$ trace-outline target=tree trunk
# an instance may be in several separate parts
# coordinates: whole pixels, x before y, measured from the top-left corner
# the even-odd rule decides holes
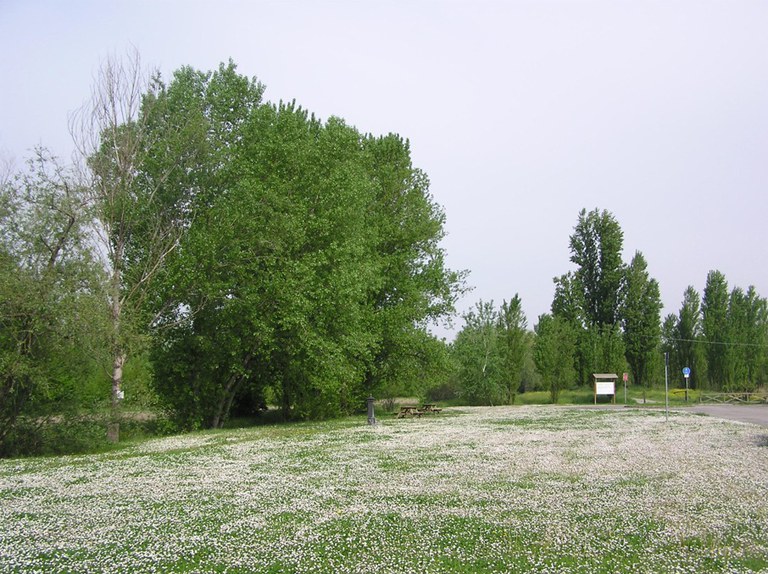
[[[112,346],[113,358],[111,378],[111,401],[110,418],[107,431],[107,438],[109,442],[115,443],[119,442],[120,424],[120,405],[122,398],[123,368],[126,360],[126,354],[122,344],[121,321],[122,308],[121,301],[121,270],[118,264],[113,264],[111,283],[110,306],[112,326]],[[116,249],[116,261],[120,261],[124,250],[122,242],[118,242]]]
[[[221,428],[228,412],[229,407],[231,407],[233,397],[237,387],[238,376],[233,374],[228,380],[224,391],[219,399],[214,415],[211,421],[211,428]]]
[[[291,394],[290,383],[288,379],[288,375],[283,374],[282,381],[282,398],[281,411],[282,419],[286,421],[290,420],[291,400]]]
[[[119,442],[120,422],[120,405],[122,398],[122,393],[123,369],[126,358],[125,353],[118,347],[115,352],[113,360],[112,377],[111,409],[110,416],[110,421],[108,426],[107,435],[108,441],[114,443]]]
[[[239,389],[240,385],[245,378],[242,376],[238,376],[236,382],[236,383],[230,391],[224,401],[224,406],[221,412],[221,416],[220,418],[218,427],[222,428],[225,421],[229,416],[230,411],[236,394]]]
[[[212,428],[221,428],[228,417],[235,396],[246,376],[242,375],[232,374],[227,382],[224,392],[219,400],[212,422]],[[243,362],[244,371],[247,373],[252,365],[253,355],[248,354]]]

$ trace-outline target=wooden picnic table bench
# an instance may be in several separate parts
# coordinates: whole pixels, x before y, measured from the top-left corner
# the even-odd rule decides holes
[[[424,413],[416,406],[401,406],[398,415],[397,413],[397,418],[403,418],[411,416],[415,416],[419,417]]]
[[[409,405],[401,406],[399,412],[396,414],[397,418],[404,418],[413,416],[420,417],[424,414],[439,414],[442,410],[442,408],[437,408],[435,404],[425,404],[420,407],[413,405]]]
[[[435,404],[425,404],[421,407],[421,411],[424,413],[431,413],[436,414],[440,413],[442,409],[441,408],[437,408]]]

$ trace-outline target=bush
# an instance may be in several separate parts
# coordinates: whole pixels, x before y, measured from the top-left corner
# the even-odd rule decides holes
[[[426,392],[426,397],[429,402],[433,403],[450,401],[455,400],[460,395],[457,387],[454,383],[446,382],[437,386],[429,388]]]
[[[90,414],[67,415],[44,418],[28,418],[19,419],[13,429],[0,444],[0,458],[6,458],[28,456],[46,456],[79,454],[104,451],[116,447],[107,438],[106,430],[108,421],[108,415]],[[170,434],[176,430],[165,417],[138,417],[126,416],[120,422],[121,438],[123,442]]]
[[[0,446],[0,456],[5,457],[76,454],[104,449],[107,444],[106,437],[106,420],[99,417],[72,416],[49,419],[35,419],[27,418],[18,420],[15,426]]]

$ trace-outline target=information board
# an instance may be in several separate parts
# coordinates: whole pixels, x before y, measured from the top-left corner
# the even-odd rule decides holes
[[[615,382],[595,382],[595,394],[600,395],[615,395]]]

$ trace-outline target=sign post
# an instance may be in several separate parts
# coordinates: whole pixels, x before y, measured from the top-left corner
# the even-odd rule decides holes
[[[685,401],[688,402],[688,395],[689,385],[688,383],[691,371],[689,367],[684,367],[682,370],[685,380]]]
[[[627,402],[627,391],[628,373],[623,373],[624,391],[624,403],[626,406]]]
[[[669,418],[669,399],[668,376],[669,358],[669,354],[665,352],[664,356],[665,358],[665,403],[666,421],[668,424]]]

